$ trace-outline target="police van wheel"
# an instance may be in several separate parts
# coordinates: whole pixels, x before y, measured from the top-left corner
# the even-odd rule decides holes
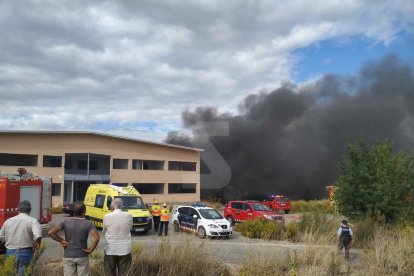
[[[205,239],[207,235],[206,232],[206,231],[203,226],[200,226],[198,229],[198,235],[201,239]]]
[[[233,217],[231,216],[227,216],[226,218],[227,220],[230,224],[232,227],[235,223],[235,221]]]
[[[179,224],[177,221],[174,221],[173,225],[174,227],[174,232],[179,232],[180,231]]]

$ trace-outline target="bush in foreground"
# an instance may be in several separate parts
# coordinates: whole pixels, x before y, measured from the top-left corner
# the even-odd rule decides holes
[[[280,240],[284,238],[285,229],[284,225],[273,221],[270,221],[259,218],[252,220],[247,220],[242,223],[235,225],[235,230],[239,232],[244,236],[250,238],[255,238],[271,240]]]

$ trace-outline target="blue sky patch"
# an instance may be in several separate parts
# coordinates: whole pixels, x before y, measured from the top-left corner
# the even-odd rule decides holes
[[[410,65],[414,65],[414,36],[406,33],[400,33],[393,41],[386,45],[363,36],[352,36],[330,39],[315,43],[307,47],[294,51],[293,55],[298,61],[292,72],[292,76],[296,82],[303,82],[309,79],[326,74],[339,74],[344,75],[356,73],[364,63],[370,60],[377,60],[388,54],[395,54],[399,57],[406,63]]]

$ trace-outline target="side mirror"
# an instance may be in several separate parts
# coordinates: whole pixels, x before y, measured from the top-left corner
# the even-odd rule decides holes
[[[193,215],[193,219],[198,219],[198,216],[197,215]]]

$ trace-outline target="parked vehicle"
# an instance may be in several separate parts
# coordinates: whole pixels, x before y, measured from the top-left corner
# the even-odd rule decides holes
[[[133,186],[119,187],[114,185],[102,184],[91,184],[88,188],[85,197],[84,202],[86,206],[86,216],[98,227],[103,227],[103,219],[104,215],[110,212],[110,207],[111,203],[114,198],[121,198],[123,202],[123,210],[132,214],[133,218],[133,232],[139,232],[146,233],[152,228],[152,221],[150,214],[145,205],[144,202],[139,193]]]
[[[0,175],[0,227],[2,227],[6,219],[10,218],[17,215],[19,202],[27,199],[31,204],[32,209],[31,212],[31,216],[37,219],[41,223],[49,223],[52,218],[51,205],[52,201],[51,194],[51,185],[52,181],[51,178],[33,176],[33,174],[28,172],[23,168],[19,168],[17,173],[8,173]]]
[[[215,209],[208,207],[204,204],[198,204],[200,203],[189,206],[178,206],[176,210],[174,211],[172,221],[173,219],[173,223],[174,231],[177,232],[181,230],[196,233],[199,237],[203,239],[208,236],[217,237],[224,237],[229,238],[232,234],[232,228],[229,222],[219,213]]]
[[[285,214],[288,214],[289,213],[291,208],[291,204],[290,200],[286,197],[281,195],[269,195],[262,203],[268,207],[272,210],[281,210],[285,212]]]
[[[274,212],[272,212],[269,208],[258,201],[249,201],[251,200],[244,201],[241,200],[237,201],[229,201],[224,211],[224,217],[229,221],[232,226],[237,222],[242,222],[249,219],[261,218],[267,220],[272,220],[283,223],[284,221],[283,216]]]

